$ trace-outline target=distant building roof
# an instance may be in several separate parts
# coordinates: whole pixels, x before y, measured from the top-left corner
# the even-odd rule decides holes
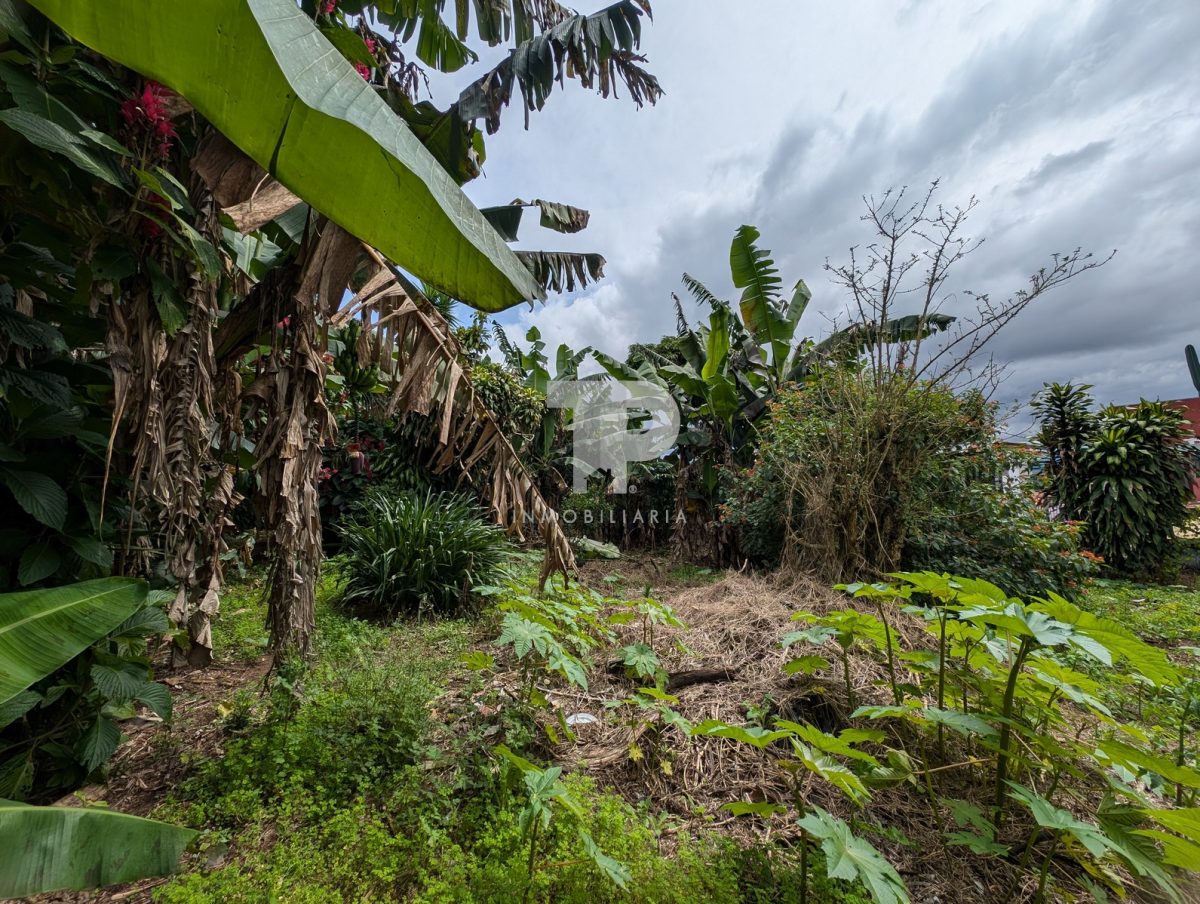
[[[1190,423],[1192,432],[1194,436],[1200,437],[1200,397],[1168,401],[1164,404],[1183,412],[1185,417]]]

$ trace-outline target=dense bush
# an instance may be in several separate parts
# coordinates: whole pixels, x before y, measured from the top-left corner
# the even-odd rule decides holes
[[[1186,441],[1190,436],[1181,413],[1158,402],[1142,401],[1130,407],[1111,406],[1092,414],[1088,387],[1054,384],[1046,386],[1034,403],[1041,429],[1038,438],[1046,453],[1045,483],[1048,497],[1066,518],[1085,522],[1084,543],[1114,571],[1128,576],[1160,577],[1176,545],[1175,531],[1187,521],[1192,482],[1196,473],[1196,454]]]
[[[996,407],[974,392],[959,394],[918,384],[888,386],[864,373],[825,373],[779,394],[764,425],[755,466],[740,475],[726,515],[737,527],[740,550],[761,562],[789,561],[837,580],[856,559],[867,572],[876,574],[898,567],[976,574],[1018,593],[1041,594],[1050,591],[1068,594],[1096,568],[1093,560],[1080,552],[1078,527],[1053,520],[1033,503],[1029,490],[1018,478],[1028,463],[997,445]]]
[[[248,689],[222,707],[225,738],[223,756],[200,763],[179,792],[190,803],[174,805],[171,817],[179,822],[234,829],[258,822],[266,814],[285,806],[291,819],[308,819],[379,787],[381,782],[428,756],[430,726],[428,704],[438,691],[436,681],[445,659],[464,644],[462,623],[443,621],[422,631],[423,656],[417,657],[396,643],[383,628],[326,611],[319,614],[316,656],[310,664],[288,663],[272,682],[266,698]]]
[[[726,516],[742,531],[741,548],[769,561],[777,558],[787,565],[813,571],[833,583],[858,574],[884,572],[898,567],[914,504],[922,492],[921,478],[937,455],[953,454],[976,437],[984,403],[973,395],[960,400],[950,392],[912,381],[903,373],[877,374],[867,369],[846,367],[825,369],[776,395],[762,429],[754,466],[736,479]]]
[[[1050,592],[1074,598],[1085,579],[1099,571],[1096,557],[1080,550],[1080,525],[1054,520],[1024,492],[1017,492],[985,482],[957,486],[949,485],[929,499],[931,506],[915,513],[907,535],[903,558],[905,567],[958,574],[970,572],[1021,597],[1042,596]]]
[[[357,614],[384,617],[432,612],[446,615],[460,609],[472,585],[489,582],[506,557],[509,548],[502,529],[483,521],[474,503],[460,496],[444,493],[402,494],[392,495],[375,491],[366,496],[357,514],[341,526],[346,582],[342,605]]]

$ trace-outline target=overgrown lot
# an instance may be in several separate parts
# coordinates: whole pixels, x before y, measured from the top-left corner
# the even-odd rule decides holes
[[[1165,894],[1122,853],[1135,839],[1112,820],[1158,798],[1187,805],[1193,793],[1196,711],[1182,712],[1180,691],[1159,691],[1104,664],[1056,667],[1059,690],[1045,696],[1055,753],[1079,761],[1050,772],[1022,734],[1009,774],[1045,805],[1012,806],[999,833],[988,827],[998,722],[983,699],[954,716],[959,676],[943,708],[913,703],[938,642],[927,619],[912,611],[887,619],[907,713],[895,712],[887,655],[866,622],[879,607],[807,582],[671,568],[644,558],[591,564],[584,576],[594,587],[532,594],[525,569],[495,586],[481,618],[369,624],[339,612],[336,573],[321,585],[317,652],[311,664],[264,675],[259,590],[250,579],[215,624],[226,660],[199,675],[218,679],[182,687],[177,723],[140,729],[117,756],[106,797],[111,805],[204,829],[183,876],[100,893],[102,898],[174,902],[329,901],[801,901],[865,901],[890,884],[873,850],[893,865],[913,900],[953,900],[960,883],[971,882],[973,901],[1016,901],[1119,881],[1148,901]],[[1101,581],[1088,586],[1085,605],[1135,628],[1190,672],[1188,646],[1200,640],[1200,596],[1188,591]],[[1069,741],[1111,734],[1101,713],[1127,722],[1121,737],[1160,758],[1088,770]],[[789,632],[830,625],[857,607],[862,616],[842,662],[836,636],[808,651],[813,634],[782,643]],[[797,824],[796,805],[853,831],[824,845]],[[550,646],[521,645],[516,619],[553,625]],[[826,853],[841,850],[848,881],[827,879]]]

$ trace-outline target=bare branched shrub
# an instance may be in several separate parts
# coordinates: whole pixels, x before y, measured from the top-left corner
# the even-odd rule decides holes
[[[878,197],[864,197],[866,212],[861,219],[872,228],[873,240],[864,247],[850,247],[848,263],[836,266],[827,262],[825,268],[834,283],[848,291],[857,321],[863,324],[863,355],[873,372],[886,382],[891,372],[903,372],[909,384],[948,385],[996,376],[989,362],[981,363],[981,353],[1001,329],[1046,292],[1085,272],[1106,264],[1116,251],[1100,260],[1078,248],[1071,252],[1051,254],[1050,262],[1030,275],[1026,285],[1001,300],[966,289],[957,294],[948,287],[953,268],[981,248],[985,241],[964,235],[965,224],[978,202],[974,196],[962,206],[946,207],[934,200],[939,185],[935,180],[920,199],[906,203],[907,189],[890,189]],[[911,310],[914,300],[920,304],[919,312],[895,320],[899,310]],[[966,311],[953,302],[959,293],[969,301]],[[890,330],[875,326],[894,322]]]
[[[952,453],[964,438],[951,389],[995,380],[998,372],[988,361],[976,368],[988,343],[1023,310],[1051,289],[1106,262],[1081,251],[1052,255],[1049,264],[1030,275],[1027,285],[1002,300],[967,291],[959,293],[970,302],[966,313],[955,309],[949,283],[954,267],[980,248],[983,241],[964,236],[964,226],[977,201],[973,198],[964,206],[945,207],[934,200],[937,182],[918,200],[908,203],[903,189],[864,199],[874,238],[865,248],[850,248],[849,263],[825,268],[851,296],[852,311],[860,324],[856,348],[842,349],[800,392],[800,409],[784,416],[805,419],[784,460],[775,463],[788,506],[782,552],[783,565],[816,573],[828,581],[886,572],[899,566],[916,480],[935,455]],[[915,300],[919,313],[898,317],[900,309],[912,310]]]

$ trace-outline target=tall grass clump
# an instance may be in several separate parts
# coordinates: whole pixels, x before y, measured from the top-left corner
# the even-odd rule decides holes
[[[346,582],[341,605],[356,615],[383,618],[429,614],[450,614],[463,611],[471,587],[491,581],[511,550],[501,528],[485,522],[473,501],[451,493],[398,494],[393,496],[377,491],[366,496],[357,515],[340,527]]]

